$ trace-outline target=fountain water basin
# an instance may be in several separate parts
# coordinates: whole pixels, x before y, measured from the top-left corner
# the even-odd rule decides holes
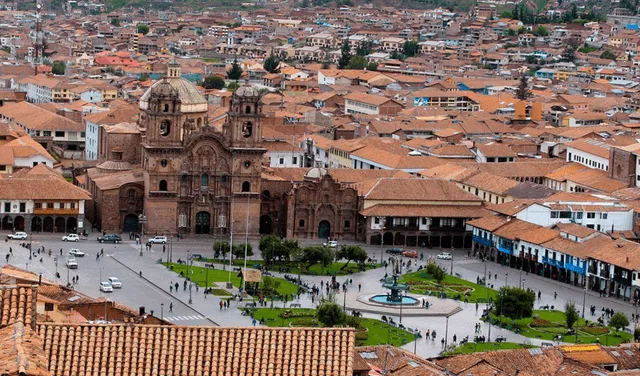
[[[414,305],[419,303],[418,299],[408,296],[402,296],[401,301],[397,300],[392,300],[389,295],[375,295],[369,298],[370,301],[382,304],[397,305]]]

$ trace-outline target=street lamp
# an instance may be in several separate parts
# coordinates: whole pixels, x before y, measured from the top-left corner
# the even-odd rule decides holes
[[[447,348],[448,342],[448,331],[449,315],[446,315],[446,321],[445,338],[445,349]]]
[[[380,263],[382,266],[383,260],[383,252],[384,240],[385,222],[385,218],[383,217],[381,221],[382,222],[381,231],[381,235],[380,254]]]
[[[140,256],[143,256],[143,246],[142,246],[144,234],[144,225],[147,221],[147,218],[144,214],[140,214],[138,217],[139,222],[141,225],[140,247]]]
[[[343,303],[343,311],[346,312],[346,299],[347,291],[346,286],[342,289],[344,290]]]
[[[163,313],[164,303],[161,303],[161,320],[163,320]]]
[[[189,299],[188,303],[192,305],[192,288],[191,275],[192,257],[190,253],[190,249],[187,252],[187,266],[188,264],[187,273],[187,277],[186,277],[190,284],[189,287]]]

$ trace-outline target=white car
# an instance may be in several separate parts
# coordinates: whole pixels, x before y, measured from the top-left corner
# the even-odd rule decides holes
[[[168,241],[166,236],[156,236],[148,240],[148,243],[153,244],[166,244]]]
[[[109,276],[108,281],[114,289],[115,288],[121,288],[122,286],[122,284],[120,280],[116,277],[110,277]]]
[[[443,252],[437,255],[438,260],[439,259],[448,260],[452,260],[452,256],[451,253],[445,252]]]
[[[72,269],[77,269],[78,267],[78,265],[75,259],[76,258],[69,258],[66,260],[66,264],[67,268]]]
[[[100,291],[105,292],[113,292],[113,286],[108,282],[101,282],[100,285]]]
[[[78,249],[73,248],[73,249],[70,250],[69,253],[70,256],[79,257],[84,257],[85,255],[86,254]]]
[[[326,247],[335,248],[338,246],[338,242],[334,240],[332,240],[322,244]]]
[[[62,241],[78,242],[79,240],[79,236],[76,234],[69,234],[62,237]]]
[[[13,240],[25,240],[28,238],[28,234],[25,232],[15,232],[15,233],[7,235],[7,238]]]

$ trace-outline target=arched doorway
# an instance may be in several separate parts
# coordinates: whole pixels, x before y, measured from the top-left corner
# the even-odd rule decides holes
[[[271,234],[273,230],[271,217],[267,215],[262,215],[260,218],[260,231],[259,229],[260,234]]]
[[[381,234],[377,233],[372,235],[371,234],[370,243],[372,245],[380,245],[381,243]]]
[[[198,234],[209,234],[210,232],[210,227],[211,217],[209,213],[207,212],[198,212],[196,215],[196,222],[195,233]]]
[[[24,217],[21,216],[17,216],[14,221],[14,224],[16,231],[25,231],[25,221]]]
[[[34,232],[38,232],[42,231],[42,218],[38,217],[33,217],[31,223],[31,231]]]
[[[318,237],[322,239],[327,238],[329,238],[330,234],[331,225],[330,224],[327,220],[324,220],[319,223],[318,228]]]
[[[383,243],[384,245],[388,245],[390,246],[394,244],[394,240],[393,233],[389,232],[385,232],[383,236]]]
[[[5,216],[2,220],[2,229],[5,230],[12,230],[13,228],[13,218],[9,216]]]
[[[43,231],[46,232],[53,232],[54,224],[53,218],[51,217],[45,217],[43,221]]]
[[[77,219],[74,217],[69,217],[67,220],[67,228],[69,232],[77,233]]]
[[[55,231],[58,232],[65,232],[66,230],[65,223],[65,219],[62,217],[57,217],[55,220]]]
[[[130,213],[131,214],[127,214],[124,218],[123,225],[123,232],[129,233],[132,232],[137,232],[138,230],[138,216]]]

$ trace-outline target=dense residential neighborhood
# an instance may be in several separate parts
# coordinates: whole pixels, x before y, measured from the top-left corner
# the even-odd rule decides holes
[[[638,1],[435,1],[209,0],[200,2],[54,1],[23,3],[0,0],[0,237],[0,366],[0,375],[315,375],[320,376],[511,375],[640,375],[640,11]]]

